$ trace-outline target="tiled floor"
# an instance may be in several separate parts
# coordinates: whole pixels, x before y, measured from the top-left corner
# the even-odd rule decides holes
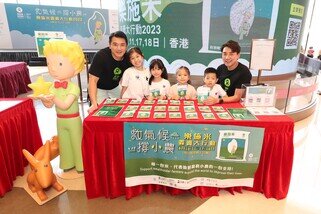
[[[261,194],[249,192],[232,196],[227,193],[220,195],[220,197],[212,197],[195,210],[192,213],[208,213],[216,211],[220,213],[231,213],[235,212],[242,213],[294,213],[300,214],[311,213],[321,213],[321,130],[321,120],[320,105],[313,115],[301,121],[295,123],[295,131],[294,142],[295,150],[293,168],[290,189],[286,199],[278,201],[274,199],[267,199]]]
[[[241,194],[237,193],[233,195],[225,191],[221,191],[219,197],[212,197],[208,199],[201,199],[191,194],[186,194],[178,196],[172,196],[168,194],[158,193],[153,193],[149,195],[142,195],[127,201],[124,197],[113,199],[100,198],[88,200],[85,195],[83,178],[72,180],[60,180],[69,190],[65,193],[42,206],[38,206],[24,190],[20,188],[25,181],[24,178],[18,178],[15,182],[15,188],[0,199],[0,213],[42,213],[46,212],[53,213],[161,213],[258,213],[321,213],[321,121],[320,105],[318,106],[314,114],[308,118],[295,123],[295,152],[291,183],[289,192],[287,198],[283,200],[267,199],[262,194],[245,191]],[[55,113],[54,109],[47,109],[43,107],[41,103],[35,102],[39,125],[41,130],[43,141],[56,134]],[[59,172],[59,158],[52,162],[55,172]],[[87,116],[88,103],[82,105],[83,116]]]

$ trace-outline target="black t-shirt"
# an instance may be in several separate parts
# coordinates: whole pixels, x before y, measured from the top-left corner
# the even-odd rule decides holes
[[[233,70],[229,71],[225,65],[224,64],[220,65],[217,69],[219,74],[219,83],[226,92],[228,96],[233,96],[235,92],[235,89],[241,89],[242,84],[249,84],[252,78],[252,76],[248,68],[244,65],[238,62],[238,66]]]
[[[111,51],[109,47],[102,49],[97,52],[94,57],[89,70],[89,73],[99,78],[97,85],[97,88],[106,90],[110,90],[116,88],[119,84],[119,82],[124,72],[127,68],[131,67],[131,63],[129,61],[128,54],[126,53],[123,59],[120,61],[115,60],[112,56]]]

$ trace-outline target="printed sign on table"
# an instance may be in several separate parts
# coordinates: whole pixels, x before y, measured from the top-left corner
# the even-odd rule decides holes
[[[224,187],[241,186],[253,186],[254,174],[258,166],[263,141],[264,129],[260,128],[235,126],[191,124],[131,123],[125,123],[124,128],[124,145],[126,176],[126,187],[148,184],[157,184],[182,189],[188,189],[198,186]]]
[[[102,106],[98,111],[94,113],[94,116],[105,117],[116,117],[120,111],[121,111],[123,107],[121,106]]]
[[[274,86],[268,86],[262,85],[264,86],[257,85],[259,86],[250,86],[246,87],[246,94],[244,102],[244,106],[248,107],[259,106],[263,107],[274,106],[275,102],[276,87]]]

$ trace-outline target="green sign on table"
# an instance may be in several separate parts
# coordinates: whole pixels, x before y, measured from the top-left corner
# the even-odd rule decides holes
[[[257,119],[248,109],[244,108],[229,108],[226,110],[228,110],[235,120],[257,120]]]
[[[253,186],[254,176],[259,163],[264,133],[264,128],[202,124],[141,123],[124,123],[124,146],[126,177],[126,187],[147,184],[157,184],[182,189],[188,189],[198,186],[229,187],[234,186]]]
[[[119,112],[120,112],[123,107],[121,106],[104,106],[100,108],[94,115],[94,116],[109,117],[116,117]]]

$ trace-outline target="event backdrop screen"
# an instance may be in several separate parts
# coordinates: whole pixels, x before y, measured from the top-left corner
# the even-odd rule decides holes
[[[73,7],[64,7],[50,6],[36,5],[14,4],[0,3],[0,49],[9,50],[36,50],[35,37],[35,31],[45,31],[62,32],[66,35],[67,39],[79,42],[83,49],[88,50],[97,50],[104,47],[108,44],[108,37],[111,31],[118,28],[117,12],[104,9],[81,8]]]
[[[222,64],[220,47],[229,40],[235,40],[240,44],[241,48],[240,62],[248,66],[251,58],[251,45],[252,39],[275,39],[276,43],[275,47],[272,71],[264,72],[263,75],[280,75],[296,72],[298,51],[300,50],[303,28],[305,22],[309,0],[213,0],[145,0],[137,1],[119,0],[119,28],[127,34],[130,47],[135,46],[141,47],[145,58],[149,63],[154,58],[160,58],[170,73],[175,73],[176,69],[182,65],[189,67],[193,75],[202,75],[206,67],[217,67]],[[255,77],[257,71],[251,71]]]

